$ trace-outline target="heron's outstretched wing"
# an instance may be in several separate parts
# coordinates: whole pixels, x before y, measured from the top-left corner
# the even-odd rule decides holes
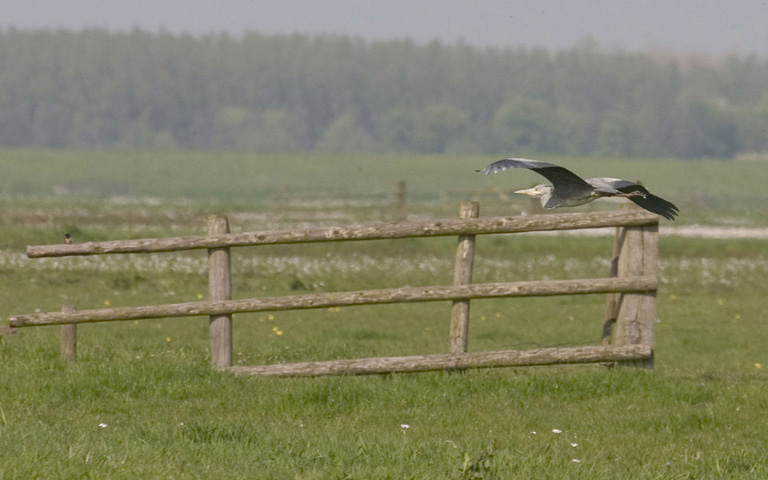
[[[572,172],[563,167],[553,164],[541,161],[521,158],[507,158],[493,163],[478,172],[488,175],[492,173],[498,173],[511,168],[524,168],[529,169],[543,176],[549,180],[559,196],[564,197],[569,196],[570,192],[579,193],[592,190],[592,187],[584,180]]]
[[[670,202],[650,193],[645,187],[637,183],[619,179],[611,178],[592,178],[585,180],[597,189],[601,186],[614,189],[622,193],[627,193],[640,192],[642,195],[627,197],[637,205],[653,213],[655,213],[669,220],[674,220],[679,211],[678,207]]]

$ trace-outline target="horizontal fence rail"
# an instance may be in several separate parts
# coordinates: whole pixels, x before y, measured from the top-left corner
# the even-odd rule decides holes
[[[124,240],[67,244],[27,246],[27,255],[31,258],[94,255],[124,253],[145,253],[277,244],[306,243],[337,241],[388,239],[420,237],[516,233],[551,230],[565,230],[622,226],[650,226],[658,223],[658,217],[643,211],[616,211],[610,212],[576,213],[539,215],[524,217],[499,217],[450,219],[428,222],[408,222],[373,224],[301,230],[235,233],[150,239]]]
[[[235,366],[228,368],[232,373],[266,376],[306,376],[352,374],[379,374],[393,372],[422,372],[427,371],[522,366],[541,366],[546,365],[647,360],[652,354],[652,347],[648,345],[625,345],[623,346],[597,346],[537,349],[521,351],[498,351],[414,356],[368,358],[255,366]]]
[[[145,319],[207,315],[219,315],[241,313],[381,304],[424,302],[488,298],[565,295],[607,293],[633,293],[654,292],[657,287],[657,277],[645,276],[640,277],[539,281],[475,284],[451,286],[407,287],[388,289],[311,294],[290,296],[216,301],[206,301],[152,306],[124,307],[76,311],[40,313],[12,316],[9,321],[11,327],[19,327]]]

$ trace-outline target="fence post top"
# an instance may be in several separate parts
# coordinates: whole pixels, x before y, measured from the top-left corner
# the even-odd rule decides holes
[[[476,201],[469,201],[460,203],[460,216],[463,218],[468,218],[477,217],[479,213],[480,204]]]
[[[218,214],[211,214],[208,218],[208,223],[209,227],[212,225],[220,223],[224,223],[227,227],[229,226],[228,217],[229,216]]]

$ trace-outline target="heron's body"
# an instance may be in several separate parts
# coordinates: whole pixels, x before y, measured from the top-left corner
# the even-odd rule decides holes
[[[603,177],[583,179],[565,168],[557,165],[545,162],[520,158],[509,158],[492,163],[479,172],[486,174],[497,173],[512,168],[524,168],[532,170],[550,180],[552,185],[541,184],[526,190],[519,190],[515,192],[541,198],[541,202],[544,207],[549,209],[563,207],[570,207],[582,205],[603,197],[623,197],[627,198],[643,208],[671,220],[677,215],[678,209],[674,204],[652,194],[640,184],[619,179]]]

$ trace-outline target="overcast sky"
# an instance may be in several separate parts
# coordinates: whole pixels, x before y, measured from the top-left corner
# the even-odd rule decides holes
[[[150,31],[164,30],[197,34],[224,31],[235,33],[252,30],[268,33],[323,33],[350,35],[373,39],[409,38],[422,42],[437,38],[450,44],[460,39],[471,45],[545,47],[552,50],[571,47],[579,39],[591,35],[602,47],[641,50],[661,48],[718,55],[729,53],[768,55],[768,1],[748,0],[476,0],[113,0],[0,0],[0,28],[14,27],[26,29],[53,28],[77,29],[96,27],[125,31],[137,26]]]

